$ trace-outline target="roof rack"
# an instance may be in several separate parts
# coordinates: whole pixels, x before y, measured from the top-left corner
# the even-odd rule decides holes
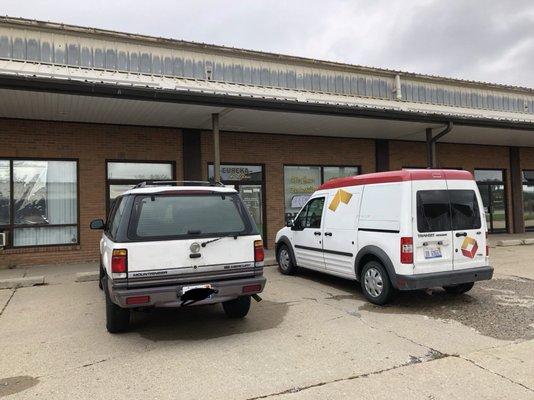
[[[221,187],[225,187],[221,182],[209,181],[176,181],[164,180],[162,181],[145,181],[138,184],[133,188],[142,188],[156,186],[202,186]]]

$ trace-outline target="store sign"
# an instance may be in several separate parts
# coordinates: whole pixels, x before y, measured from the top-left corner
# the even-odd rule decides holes
[[[221,165],[220,170],[220,177],[221,181],[262,181],[262,167],[257,165]],[[214,166],[209,164],[209,177],[213,179],[214,171]]]

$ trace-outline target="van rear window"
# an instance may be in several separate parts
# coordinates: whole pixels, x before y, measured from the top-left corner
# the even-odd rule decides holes
[[[199,194],[178,194],[174,195],[160,194],[158,195],[138,195],[135,199],[128,234],[131,239],[143,240],[150,239],[164,239],[214,236],[232,234],[240,235],[256,233],[256,228],[252,223],[240,199],[237,194]]]
[[[455,230],[481,229],[481,225],[480,212],[476,195],[473,190],[428,190],[417,192],[417,223],[418,231],[422,233],[427,232],[435,232]]]

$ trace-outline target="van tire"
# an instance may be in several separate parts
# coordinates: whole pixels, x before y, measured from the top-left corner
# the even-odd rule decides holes
[[[296,273],[297,267],[293,258],[291,252],[289,248],[286,244],[282,244],[278,247],[276,257],[280,272],[286,275],[292,275]]]
[[[363,268],[361,273],[360,280],[362,291],[367,300],[373,304],[382,305],[387,304],[393,297],[395,290],[390,281],[389,276],[384,266],[378,261],[373,260],[366,263]],[[369,271],[369,277],[367,275]]]
[[[453,294],[457,295],[465,293],[469,291],[473,288],[474,284],[474,282],[467,282],[469,283],[464,283],[456,285],[448,286],[443,286],[443,289],[449,294]]]
[[[237,298],[229,301],[227,301],[222,303],[223,308],[225,313],[228,318],[236,319],[243,318],[248,314],[250,308],[251,300],[251,296],[241,296]]]
[[[118,333],[126,331],[128,329],[130,320],[130,310],[128,309],[122,308],[113,303],[110,298],[106,283],[104,281],[106,304],[106,327],[109,333]]]

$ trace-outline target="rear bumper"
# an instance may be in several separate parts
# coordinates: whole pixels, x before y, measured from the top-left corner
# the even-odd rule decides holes
[[[111,284],[108,284],[109,293],[112,301],[121,307],[126,308],[151,307],[178,307],[182,304],[180,298],[184,286],[189,286],[196,285],[196,283],[129,289],[121,289],[113,288]],[[197,305],[218,303],[231,300],[243,295],[243,287],[251,285],[261,285],[261,289],[256,291],[247,292],[246,295],[261,293],[266,285],[266,278],[262,276],[256,276],[247,278],[231,280],[204,282],[202,284],[210,284],[213,289],[218,291],[209,298],[193,304]],[[128,305],[126,299],[135,296],[149,296],[150,298],[148,302],[142,304]]]
[[[400,290],[413,290],[422,289],[440,286],[446,286],[492,279],[494,269],[490,266],[485,266],[481,267],[459,270],[434,273],[411,275],[397,275],[395,278],[395,287]]]

